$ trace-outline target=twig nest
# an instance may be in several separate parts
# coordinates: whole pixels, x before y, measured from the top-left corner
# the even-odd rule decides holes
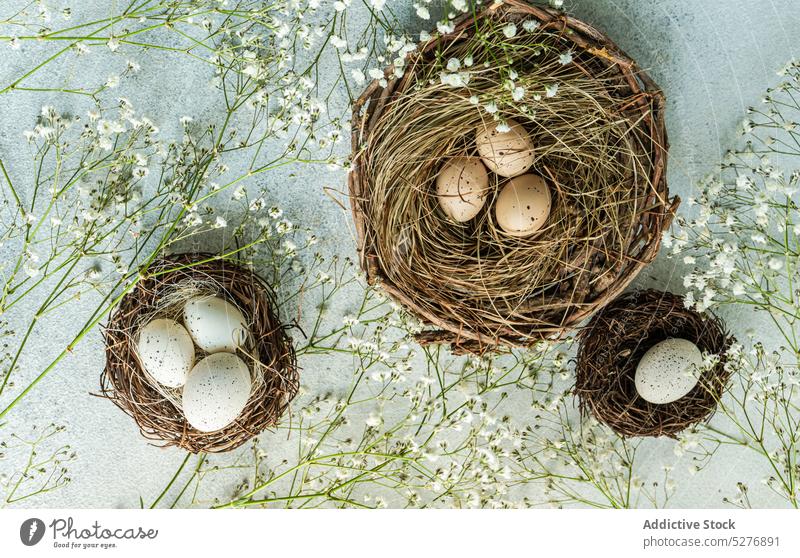
[[[168,446],[175,445],[192,452],[222,452],[234,449],[266,429],[275,425],[299,389],[299,377],[292,343],[277,315],[275,296],[271,288],[255,273],[236,264],[207,254],[185,254],[156,262],[141,273],[142,277],[131,291],[123,297],[104,328],[106,347],[106,366],[101,377],[101,393],[134,419],[144,437]]]
[[[503,177],[514,177],[522,174],[530,169],[534,161],[533,143],[526,129],[517,120],[509,119],[503,124],[504,130],[500,130],[501,123],[493,122],[479,128],[476,139],[476,145],[477,151],[487,168],[496,174]]]
[[[489,188],[489,178],[485,167],[477,157],[454,157],[445,164],[436,179],[436,191],[442,210],[451,218],[459,222],[467,222],[478,214],[485,203]]]
[[[498,224],[507,235],[523,237],[529,236],[542,228],[550,214],[551,204],[551,195],[548,186],[541,177],[529,173],[510,180],[501,190],[496,201],[496,215]]]
[[[350,193],[361,263],[369,282],[376,284],[430,327],[416,337],[422,343],[450,343],[458,350],[480,352],[499,345],[527,346],[539,340],[564,336],[619,294],[657,254],[663,231],[669,226],[679,200],[670,200],[665,175],[667,149],[663,94],[640,67],[598,30],[563,13],[514,0],[508,0],[456,21],[452,32],[436,35],[408,56],[402,78],[387,70],[385,80],[374,80],[354,105]],[[513,23],[518,31],[509,37],[502,31]],[[482,164],[486,167],[488,190],[484,195]],[[514,90],[507,88],[513,73]]]
[[[682,430],[708,418],[713,412],[726,387],[731,371],[726,365],[728,349],[733,341],[719,319],[710,314],[701,314],[685,307],[681,296],[665,292],[650,290],[624,295],[602,310],[579,335],[579,348],[576,360],[576,391],[582,412],[591,414],[623,436],[673,436]]]

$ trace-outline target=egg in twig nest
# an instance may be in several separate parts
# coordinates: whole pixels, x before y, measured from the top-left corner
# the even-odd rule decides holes
[[[526,174],[512,179],[503,187],[496,201],[495,211],[497,222],[504,232],[510,236],[525,237],[532,235],[543,227],[549,216],[551,208],[551,196],[550,191],[544,179],[539,176],[531,174]]]
[[[505,122],[509,131],[499,131],[497,123],[493,123],[485,128],[479,128],[476,138],[476,144],[478,152],[487,168],[491,171],[503,177],[513,177],[521,175],[530,169],[534,160],[533,151],[534,147],[531,139],[524,127],[517,120],[509,119]]]
[[[441,208],[449,217],[458,222],[466,222],[476,216],[484,205],[488,191],[489,180],[487,171],[480,159],[473,157],[462,157],[453,158],[445,164],[436,179],[436,187],[437,195]]]

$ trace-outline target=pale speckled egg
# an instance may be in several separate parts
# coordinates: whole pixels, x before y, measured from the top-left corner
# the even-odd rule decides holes
[[[703,358],[700,349],[691,341],[680,338],[670,338],[656,344],[647,351],[638,364],[635,374],[635,387],[640,396],[647,401],[656,404],[664,404],[674,402],[689,393],[698,384]]]
[[[238,308],[223,298],[212,296],[202,296],[191,299],[184,307],[184,321],[195,343],[205,352],[212,353],[222,351],[233,352],[244,344],[250,334],[245,318]]]
[[[436,178],[436,189],[438,199],[443,211],[451,218],[459,222],[466,222],[476,216],[485,203],[488,191],[488,173],[481,160],[475,157],[455,157],[445,164]]]
[[[523,126],[517,121],[510,119],[505,122],[510,130],[502,132],[497,129],[499,123],[493,123],[479,129],[476,138],[476,144],[478,152],[487,168],[498,175],[505,177],[513,177],[523,174],[532,166],[534,159],[533,152],[534,148],[532,140]]]
[[[142,365],[148,374],[158,382],[167,387],[176,388],[184,385],[188,374],[194,364],[195,354],[195,347],[187,330],[179,323],[170,319],[155,319],[140,329],[137,345],[137,354]]]
[[[526,174],[509,180],[503,188],[497,198],[495,208],[497,223],[505,233],[511,236],[523,237],[531,235],[540,229],[548,219],[551,208],[551,194],[546,182],[539,176],[531,174]]]
[[[252,384],[249,368],[242,359],[232,353],[220,352],[208,356],[198,362],[190,372],[183,390],[182,401],[184,415],[191,426],[202,432],[211,432],[219,430],[234,422],[241,413],[249,400]]]

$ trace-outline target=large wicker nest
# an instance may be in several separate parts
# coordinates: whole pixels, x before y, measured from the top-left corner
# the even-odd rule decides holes
[[[562,336],[618,295],[657,253],[662,231],[669,226],[679,200],[669,201],[665,173],[667,153],[663,94],[641,69],[601,33],[589,25],[558,12],[517,1],[508,1],[456,22],[454,31],[421,44],[409,57],[405,74],[399,79],[387,68],[387,86],[375,80],[354,105],[353,169],[350,175],[351,202],[358,236],[361,264],[370,283],[381,283],[384,290],[434,329],[419,335],[420,342],[447,342],[463,350],[478,351],[500,344],[525,346],[538,339]],[[535,160],[531,171],[547,179],[553,198],[551,215],[544,228],[531,238],[507,237],[495,224],[492,210],[498,189],[494,188],[479,216],[464,224],[448,220],[438,206],[434,180],[444,161],[459,154],[475,152],[475,133],[493,120],[479,105],[493,99],[503,99],[496,117],[521,121],[533,140]],[[466,88],[443,85],[440,75],[449,59],[463,60],[472,55],[471,77]],[[526,90],[529,110],[514,102],[504,80],[510,67],[518,73],[515,83]],[[508,39],[501,30],[509,22],[517,23],[517,35]],[[523,31],[526,19],[540,22],[534,32]],[[547,97],[547,87],[558,86],[555,96]],[[562,55],[570,52],[573,60],[565,64]],[[490,174],[495,186],[503,179]]]
[[[150,266],[132,291],[124,296],[104,329],[106,348],[106,367],[101,377],[101,392],[135,420],[145,438],[159,442],[166,446],[178,446],[192,452],[223,452],[232,450],[277,423],[298,391],[299,377],[293,345],[277,315],[273,290],[255,272],[207,254],[186,254],[159,261]],[[253,382],[250,397],[243,411],[234,423],[216,432],[200,432],[190,426],[184,417],[181,407],[180,389],[171,389],[159,384],[144,371],[136,354],[136,341],[139,328],[155,318],[170,318],[180,321],[186,298],[208,294],[222,297],[238,307],[248,321],[250,331],[249,342],[237,353],[250,366]],[[196,359],[200,360],[206,354],[197,349]]]
[[[710,417],[725,389],[730,375],[730,370],[726,365],[726,353],[734,339],[726,333],[724,324],[712,315],[705,315],[686,308],[682,297],[666,292],[647,290],[624,295],[595,316],[587,328],[580,332],[576,369],[576,391],[582,412],[591,414],[623,436],[672,436],[690,426]],[[685,396],[671,403],[654,405],[638,395],[634,380],[637,365],[642,357],[651,347],[668,338],[683,338],[695,343],[702,352],[719,357],[715,365],[703,371],[697,386]]]

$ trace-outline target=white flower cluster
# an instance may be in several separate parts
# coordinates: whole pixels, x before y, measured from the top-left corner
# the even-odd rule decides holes
[[[682,256],[683,263],[692,268],[683,281],[690,290],[687,303],[703,311],[718,302],[747,301],[781,319],[793,320],[800,312],[800,299],[789,287],[798,280],[800,257],[800,221],[796,219],[800,188],[800,168],[781,168],[783,162],[793,163],[786,155],[800,156],[794,122],[800,119],[800,110],[794,93],[800,90],[800,68],[795,62],[780,72],[787,79],[765,97],[763,107],[749,109],[749,116],[742,129],[747,141],[742,150],[728,152],[719,173],[708,177],[700,183],[698,196],[687,201],[693,214],[691,218],[678,220],[679,228],[665,238],[665,245],[674,254]]]

